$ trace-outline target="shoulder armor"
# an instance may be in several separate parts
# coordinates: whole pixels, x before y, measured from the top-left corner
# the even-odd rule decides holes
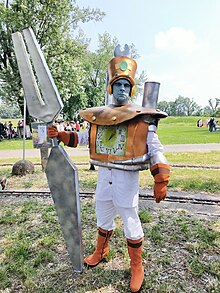
[[[133,103],[130,103],[123,106],[118,106],[110,105],[106,106],[89,108],[84,110],[81,110],[80,113],[83,119],[91,123],[99,125],[115,125],[132,119],[138,116],[143,115],[149,115],[153,117],[158,119],[167,117],[166,113],[159,110],[160,109],[155,109],[142,107]]]

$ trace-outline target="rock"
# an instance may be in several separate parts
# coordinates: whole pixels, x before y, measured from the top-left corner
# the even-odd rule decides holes
[[[13,165],[12,170],[12,175],[20,175],[20,176],[32,173],[34,173],[34,164],[31,162],[27,160],[21,160],[17,162]]]

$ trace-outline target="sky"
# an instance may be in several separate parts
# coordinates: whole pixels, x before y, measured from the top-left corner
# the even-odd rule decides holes
[[[82,7],[98,8],[106,13],[106,15],[101,22],[90,22],[81,26],[87,37],[91,39],[90,50],[95,51],[98,46],[98,35],[106,32],[118,39],[121,46],[134,44],[140,56],[137,61],[139,74],[143,70],[146,72],[148,81],[155,81],[160,83],[159,101],[174,101],[179,95],[193,99],[196,103],[202,107],[208,106],[208,99],[213,99],[220,98],[220,13],[220,0],[137,0],[133,1],[125,0],[79,0],[78,4]]]

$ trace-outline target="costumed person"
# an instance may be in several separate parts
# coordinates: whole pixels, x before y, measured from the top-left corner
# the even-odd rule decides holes
[[[84,263],[91,268],[98,265],[109,252],[109,241],[115,227],[114,219],[119,214],[123,221],[124,229],[124,233],[127,240],[128,251],[130,258],[130,271],[131,275],[130,284],[130,288],[132,292],[136,292],[140,291],[144,280],[144,270],[142,262],[142,248],[144,235],[141,223],[138,214],[139,184],[139,171],[147,169],[150,163],[150,169],[151,173],[154,178],[154,196],[157,203],[166,198],[166,187],[168,183],[170,170],[169,164],[163,154],[163,147],[160,142],[156,133],[158,119],[165,118],[167,114],[157,109],[150,107],[142,107],[128,101],[130,97],[134,95],[134,91],[135,83],[134,78],[137,67],[136,61],[129,57],[128,48],[122,52],[119,45],[115,48],[115,57],[109,62],[108,69],[108,92],[112,97],[112,104],[101,107],[88,108],[80,111],[80,115],[90,124],[90,129],[86,132],[59,132],[53,127],[48,127],[48,133],[50,137],[56,137],[66,145],[71,147],[75,147],[83,142],[86,146],[86,138],[89,138],[90,158],[91,163],[98,166],[98,180],[96,190],[96,212],[98,231],[97,245],[95,251],[89,256],[84,259]]]

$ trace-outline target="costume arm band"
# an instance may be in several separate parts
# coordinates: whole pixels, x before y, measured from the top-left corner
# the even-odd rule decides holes
[[[159,183],[160,182],[168,182],[169,178],[170,170],[170,166],[166,164],[159,163],[154,165],[150,168],[151,173],[154,178],[155,182]]]
[[[57,135],[58,140],[62,141],[66,146],[73,147],[77,147],[78,141],[78,137],[76,132],[65,131],[61,131],[59,132],[58,133],[58,137]]]

